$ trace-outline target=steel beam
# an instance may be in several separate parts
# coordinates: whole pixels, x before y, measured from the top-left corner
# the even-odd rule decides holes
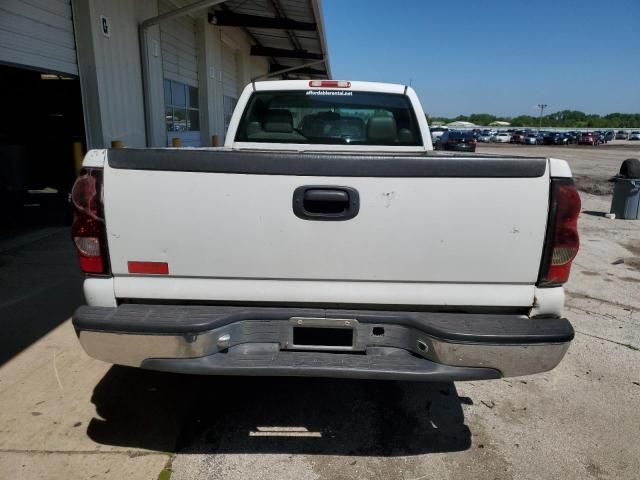
[[[251,56],[263,56],[276,57],[289,58],[306,59],[319,60],[323,59],[323,55],[319,53],[314,53],[303,50],[291,50],[275,48],[263,47],[255,45],[251,47]]]
[[[209,23],[219,26],[227,26],[251,28],[274,29],[288,29],[306,31],[316,31],[316,23],[302,22],[287,18],[276,18],[234,13],[230,11],[217,11],[214,13],[209,12]]]

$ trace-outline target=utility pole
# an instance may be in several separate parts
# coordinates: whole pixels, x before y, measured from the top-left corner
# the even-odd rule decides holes
[[[537,106],[540,110],[539,119],[539,131],[541,128],[541,120],[543,113],[544,109],[549,105],[542,103],[537,104]]]

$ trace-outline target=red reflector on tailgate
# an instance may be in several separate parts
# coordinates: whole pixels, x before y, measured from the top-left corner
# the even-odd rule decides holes
[[[128,272],[131,273],[142,274],[146,274],[167,275],[169,272],[168,263],[164,262],[150,262],[132,261],[128,261]]]

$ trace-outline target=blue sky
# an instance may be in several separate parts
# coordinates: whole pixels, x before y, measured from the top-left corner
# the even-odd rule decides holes
[[[615,112],[640,113],[640,0],[555,0],[505,1],[447,0],[322,0],[333,78],[340,79],[411,83],[420,96],[425,111],[434,116],[449,116],[483,112],[499,115],[537,114],[536,103],[547,103],[549,112],[567,109],[603,114]]]

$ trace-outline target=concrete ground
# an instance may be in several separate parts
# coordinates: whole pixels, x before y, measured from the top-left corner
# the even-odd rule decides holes
[[[112,366],[90,359],[81,351],[67,317],[79,301],[79,278],[66,229],[54,229],[18,239],[0,239],[0,356],[0,478],[23,479],[157,479],[170,461],[173,479],[269,479],[541,479],[562,478],[634,479],[640,471],[640,361],[640,222],[605,219],[611,197],[582,192],[583,212],[580,222],[582,244],[568,287],[567,314],[578,333],[566,358],[554,371],[535,376],[493,381],[444,384],[273,378],[221,378],[172,375]],[[480,146],[480,151],[513,154],[528,152],[568,159],[575,173],[602,181],[616,173],[622,159],[640,155],[640,150],[613,145],[597,147],[552,147]]]

